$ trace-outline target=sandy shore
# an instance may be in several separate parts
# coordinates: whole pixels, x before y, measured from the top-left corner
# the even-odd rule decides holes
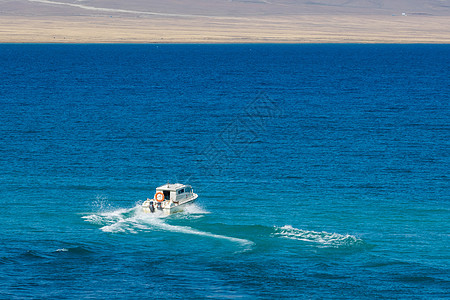
[[[218,18],[186,17],[173,18],[169,17],[149,17],[145,18],[120,16],[92,16],[87,17],[71,16],[45,18],[41,17],[23,17],[1,16],[0,21],[0,43],[450,43],[450,18],[443,16],[426,16],[421,15],[409,16],[342,16],[313,15],[309,16],[229,18],[224,17]]]

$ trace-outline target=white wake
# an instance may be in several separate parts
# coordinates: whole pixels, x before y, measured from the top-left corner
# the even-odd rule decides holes
[[[251,250],[253,242],[249,240],[202,231],[193,228],[188,226],[171,225],[166,222],[166,216],[161,212],[156,212],[151,214],[143,212],[140,205],[137,205],[130,209],[118,209],[108,212],[93,213],[82,217],[85,221],[95,225],[98,225],[103,232],[118,233],[131,233],[136,234],[143,231],[163,231],[187,234],[225,240],[238,244],[246,250]],[[186,216],[193,216],[208,213],[194,204],[187,207],[181,216],[181,220]]]
[[[274,235],[279,237],[313,243],[321,247],[333,247],[335,248],[349,246],[359,245],[363,243],[361,239],[349,234],[344,235],[336,233],[330,233],[324,231],[320,232],[304,230],[295,228],[289,225],[286,225],[282,227],[276,227]]]

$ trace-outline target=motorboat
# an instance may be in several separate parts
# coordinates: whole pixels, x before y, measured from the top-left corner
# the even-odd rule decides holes
[[[153,213],[157,211],[161,211],[165,214],[171,214],[177,212],[182,211],[184,207],[188,204],[192,203],[198,198],[197,194],[193,192],[192,186],[178,183],[173,184],[168,183],[157,188],[153,199],[148,198],[142,205],[143,211],[147,213]]]

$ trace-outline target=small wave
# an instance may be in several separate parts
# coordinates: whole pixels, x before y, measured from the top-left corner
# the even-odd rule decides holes
[[[352,235],[344,235],[336,233],[320,232],[304,230],[295,228],[289,225],[281,227],[276,227],[274,235],[280,237],[312,243],[318,244],[321,247],[334,247],[332,248],[347,247],[354,246],[363,244],[362,240]]]
[[[430,283],[438,281],[434,278],[426,275],[408,275],[406,276],[401,276],[397,279],[399,280],[408,283],[413,283],[428,282]]]
[[[11,258],[7,257],[0,257],[0,265],[3,264],[13,263],[15,261]]]
[[[36,250],[27,250],[19,256],[22,259],[34,260],[35,259],[45,259],[49,258],[49,255],[47,253],[35,251]]]
[[[79,246],[75,247],[63,248],[60,248],[54,251],[57,253],[64,253],[81,254],[87,254],[91,253],[91,251],[86,249],[86,248]]]

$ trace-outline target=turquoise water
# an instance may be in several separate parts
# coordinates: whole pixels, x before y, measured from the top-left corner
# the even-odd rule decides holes
[[[0,45],[0,169],[1,239],[0,262],[0,299],[108,299],[176,298],[313,299],[346,298],[447,299],[450,285],[449,267],[450,199],[449,185],[450,53],[449,45]],[[191,184],[199,197],[196,204],[175,215],[143,214],[139,206],[156,188],[168,181]]]

